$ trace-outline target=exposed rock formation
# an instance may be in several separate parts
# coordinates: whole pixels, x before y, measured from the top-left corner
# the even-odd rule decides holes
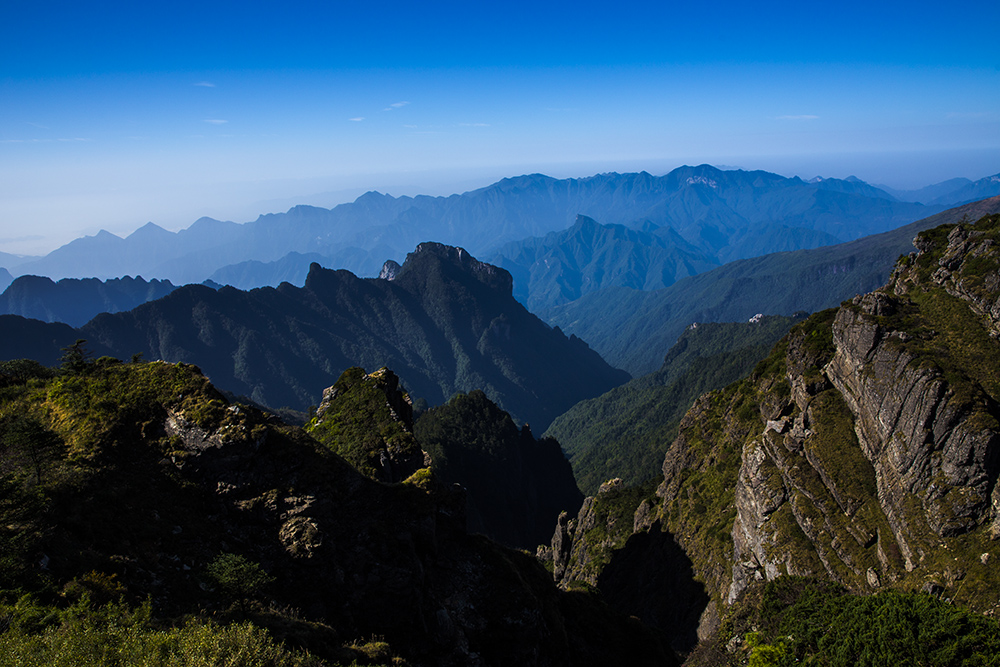
[[[0,402],[0,433],[6,446],[10,414],[30,415],[34,429],[59,443],[47,453],[45,474],[34,482],[18,468],[21,458],[6,457],[2,480],[6,500],[21,498],[25,482],[31,502],[0,502],[0,537],[5,567],[0,576],[4,589],[44,590],[48,600],[68,582],[97,571],[131,601],[150,600],[156,618],[223,614],[225,600],[206,583],[206,567],[221,555],[234,554],[257,565],[275,581],[267,590],[248,590],[245,607],[279,639],[306,648],[333,664],[349,664],[360,657],[341,654],[354,638],[381,637],[410,665],[537,665],[676,664],[672,656],[638,622],[612,613],[590,594],[560,592],[534,558],[465,532],[464,496],[423,469],[400,484],[387,485],[368,479],[300,429],[287,427],[255,409],[229,404],[193,367],[160,363],[120,364],[90,364],[84,373],[6,387]]]
[[[699,621],[702,636],[751,583],[785,574],[818,576],[863,593],[886,587],[931,590],[983,612],[996,614],[1000,573],[987,565],[1000,532],[1000,346],[997,335],[1000,310],[1000,216],[993,214],[973,224],[946,225],[921,234],[914,242],[920,252],[901,259],[886,287],[814,316],[794,327],[747,379],[699,399],[685,417],[666,455],[652,519],[636,501],[634,534],[602,542],[579,537],[600,524],[589,511],[603,496],[587,500],[578,519],[561,518],[552,547],[557,580],[576,579],[600,585],[606,565],[646,533],[654,520],[681,546],[711,598]],[[580,573],[578,563],[596,563],[596,568]]]
[[[740,448],[740,465],[733,496],[733,571],[724,598],[731,603],[751,580],[786,574],[820,574],[860,591],[903,581],[956,581],[968,575],[977,579],[965,602],[986,610],[996,603],[978,596],[988,574],[978,561],[997,515],[997,475],[1000,468],[1000,436],[997,373],[1000,348],[995,338],[998,289],[996,237],[1000,216],[985,217],[971,230],[962,225],[932,230],[916,239],[919,254],[902,259],[885,289],[860,297],[795,329],[771,357],[771,369],[761,368],[746,388],[763,428],[751,426]],[[687,467],[668,454],[662,491],[668,516]],[[696,566],[715,568],[694,558]]]
[[[323,399],[314,416],[306,428],[317,439],[345,458],[360,471],[377,480],[390,483],[403,481],[419,469],[430,465],[430,458],[418,445],[413,435],[413,412],[410,397],[400,388],[399,377],[385,367],[366,375],[363,369],[355,367],[344,372],[336,384],[323,391]]]

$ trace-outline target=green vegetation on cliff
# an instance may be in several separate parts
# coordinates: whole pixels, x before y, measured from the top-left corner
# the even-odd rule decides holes
[[[306,433],[245,405],[231,404],[192,366],[86,359],[58,375],[26,363],[4,364],[0,376],[0,664],[160,664],[303,665],[468,664],[477,656],[494,665],[556,662],[571,654],[574,664],[599,665],[620,657],[641,664],[674,665],[673,657],[638,623],[614,613],[590,594],[562,594],[536,559],[465,532],[463,494],[440,482],[425,468],[398,485],[372,481]]]
[[[423,455],[412,433],[412,409],[409,397],[399,386],[398,379],[392,372],[384,368],[369,375],[360,367],[354,367],[344,372],[337,381],[325,394],[316,414],[305,427],[307,432],[346,460],[366,476],[388,482],[401,481],[423,465]]]
[[[929,594],[888,590],[868,596],[852,595],[842,587],[821,580],[798,577],[780,577],[772,581],[753,585],[726,614],[718,636],[712,645],[703,647],[685,663],[693,667],[704,665],[752,665],[781,667],[802,664],[828,665],[832,667],[864,667],[880,665],[932,665],[944,667],[1000,665],[1000,628],[996,621],[960,608]]]
[[[570,458],[578,484],[585,493],[594,494],[601,483],[612,478],[620,478],[628,485],[640,484],[660,477],[663,456],[676,435],[681,419],[697,398],[708,391],[720,388],[747,375],[801,316],[789,317],[774,316],[747,323],[699,323],[687,329],[667,354],[660,370],[635,379],[596,398],[582,401],[555,420],[546,433],[560,442]]]

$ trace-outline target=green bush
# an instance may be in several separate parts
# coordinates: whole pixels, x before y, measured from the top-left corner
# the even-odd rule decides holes
[[[180,627],[160,629],[153,627],[149,602],[135,609],[120,603],[93,609],[84,602],[61,614],[61,620],[38,629],[39,622],[25,623],[21,617],[39,612],[29,604],[8,610],[6,618],[10,627],[0,635],[0,667],[184,667],[318,667],[322,662],[305,653],[290,651],[273,640],[264,630],[249,623],[221,625],[208,621],[193,620]]]
[[[241,555],[230,553],[221,553],[206,568],[206,573],[211,582],[218,587],[223,594],[232,601],[243,602],[260,595],[275,579],[265,572],[260,565],[247,559]]]

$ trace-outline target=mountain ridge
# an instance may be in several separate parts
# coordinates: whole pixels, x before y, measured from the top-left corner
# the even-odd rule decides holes
[[[609,366],[579,338],[567,336],[543,323],[512,298],[510,273],[477,260],[463,250],[432,242],[417,246],[392,280],[359,278],[346,270],[328,270],[314,263],[302,288],[287,284],[244,291],[229,287],[184,286],[156,301],[147,302],[127,312],[101,314],[71,334],[123,359],[139,353],[148,360],[160,359],[197,364],[221,387],[272,408],[291,407],[301,411],[319,403],[321,389],[332,385],[344,370],[354,366],[395,368],[410,392],[434,404],[442,404],[457,391],[485,390],[490,399],[522,421],[542,431],[552,419],[580,399],[597,394],[628,379],[627,374]],[[8,330],[18,330],[13,320],[0,319]],[[58,347],[49,354],[58,357]]]
[[[609,173],[578,179],[556,179],[538,174],[509,178],[477,190],[447,197],[394,197],[373,192],[331,209],[297,205],[284,213],[261,214],[255,221],[239,224],[202,218],[187,229],[167,236],[147,226],[123,239],[106,232],[76,240],[42,258],[18,265],[15,271],[54,277],[114,277],[139,273],[180,283],[201,282],[225,266],[252,260],[271,263],[293,252],[332,256],[352,248],[366,253],[385,247],[377,263],[369,256],[365,275],[375,275],[383,259],[399,260],[411,248],[430,238],[485,255],[504,243],[566,229],[580,213],[607,224],[639,225],[646,220],[676,229],[690,244],[719,253],[722,262],[767,251],[770,242],[784,238],[767,230],[801,229],[802,243],[816,245],[830,241],[831,235],[842,241],[891,228],[934,212],[924,205],[870,198],[844,186],[838,191],[763,172],[723,171],[703,165],[679,168],[663,176]],[[157,236],[156,248],[141,244],[143,238]]]
[[[798,311],[814,312],[837,304],[843,300],[875,289],[883,284],[898,257],[911,251],[913,237],[920,231],[945,223],[955,223],[965,215],[973,219],[1000,211],[1000,196],[945,211],[887,232],[838,245],[763,256],[730,263],[704,273],[683,279],[666,288],[650,292],[642,292],[622,287],[613,287],[583,295],[580,299],[541,311],[539,315],[550,324],[584,339],[607,360],[637,376],[654,371],[660,365],[662,354],[671,347],[686,327],[697,321],[729,322],[746,320],[758,313],[790,315]]]
[[[606,484],[586,502],[577,518],[561,517],[550,548],[544,551],[563,587],[578,579],[621,592],[615,608],[654,620],[665,602],[647,591],[655,584],[665,596],[672,595],[655,576],[653,557],[664,542],[676,544],[689,560],[695,582],[704,585],[672,597],[714,658],[703,664],[735,664],[755,647],[749,636],[733,635],[733,626],[747,628],[739,617],[762,591],[828,585],[857,596],[884,599],[888,592],[921,591],[994,618],[1000,611],[996,601],[997,572],[991,561],[1000,527],[997,499],[1000,489],[1000,376],[998,372],[1000,317],[1000,213],[971,221],[965,219],[921,232],[913,242],[918,251],[901,257],[881,288],[815,314],[795,326],[747,378],[699,398],[685,417],[664,458],[658,488],[624,489],[619,479]],[[771,637],[802,658],[802,651],[821,652],[809,637]]]

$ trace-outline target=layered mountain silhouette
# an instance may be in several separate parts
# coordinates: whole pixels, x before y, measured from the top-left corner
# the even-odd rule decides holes
[[[481,189],[448,197],[397,197],[371,192],[333,209],[299,206],[243,224],[203,218],[176,234],[149,223],[124,239],[104,231],[95,236],[78,239],[39,259],[17,266],[16,273],[64,277],[114,277],[140,274],[180,283],[201,282],[225,266],[251,261],[274,262],[293,252],[340,259],[363,275],[375,275],[385,257],[397,259],[427,238],[466,248],[475,255],[485,256],[506,243],[568,229],[580,214],[604,223],[639,227],[646,222],[673,229],[684,241],[722,262],[784,250],[821,246],[885,231],[945,208],[895,201],[891,195],[862,183],[829,179],[814,184],[761,171],[724,171],[704,165],[677,169],[665,175],[607,173],[580,179],[556,179],[538,174],[505,179]]]
[[[125,360],[138,353],[145,358],[196,364],[221,387],[270,407],[291,407],[301,410],[318,403],[322,389],[333,384],[344,370],[353,366],[394,368],[412,395],[438,405],[457,392],[479,389],[516,418],[542,432],[553,418],[584,398],[595,396],[629,379],[627,374],[609,366],[582,341],[547,326],[511,296],[511,276],[505,271],[472,258],[464,249],[424,242],[408,257],[393,279],[361,279],[346,271],[332,271],[313,264],[303,288],[288,285],[244,291],[229,287],[216,290],[200,285],[188,285],[125,313],[101,314],[76,331],[75,335]],[[6,325],[23,327],[24,319],[14,318]]]
[[[834,246],[780,253],[735,262],[680,281],[664,289],[646,292],[626,287],[611,287],[588,294],[574,301],[539,312],[548,323],[582,337],[610,363],[638,376],[654,371],[682,332],[694,322],[722,322],[745,321],[757,313],[790,315],[798,311],[813,312],[839,304],[843,300],[875,289],[885,282],[897,258],[912,251],[912,239],[918,232],[940,225],[1000,212],[1000,196],[945,211],[888,232]]]
[[[86,279],[65,279],[55,282],[46,277],[28,275],[15,278],[0,296],[0,314],[12,314],[48,322],[61,322],[74,326],[81,326],[98,314],[104,312],[114,313],[129,310],[143,303],[165,296],[177,288],[171,282],[154,279],[148,282],[140,276],[119,278],[102,281],[94,278]]]

